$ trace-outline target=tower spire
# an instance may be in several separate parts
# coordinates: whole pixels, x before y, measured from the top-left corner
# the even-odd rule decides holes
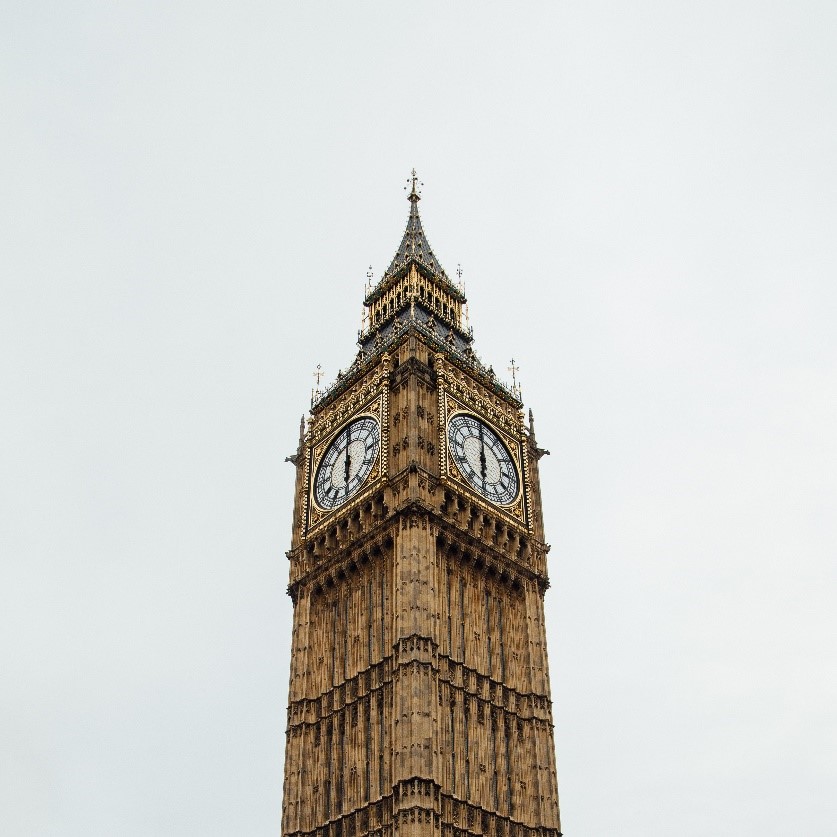
[[[413,169],[404,190],[409,188],[408,199],[410,203],[410,209],[406,227],[402,240],[394,257],[381,279],[382,283],[412,261],[419,263],[434,276],[441,278],[448,284],[452,284],[446,274],[432,250],[423,228],[418,209],[418,203],[421,198],[420,188],[423,184],[419,179],[415,169]]]

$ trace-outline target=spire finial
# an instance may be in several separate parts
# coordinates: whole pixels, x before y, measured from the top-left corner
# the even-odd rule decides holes
[[[411,202],[415,202],[421,199],[420,187],[424,185],[423,183],[419,181],[415,168],[413,168],[409,179],[408,177],[407,185],[411,186],[411,190],[408,198]]]
[[[516,365],[515,361],[512,357],[510,367],[508,367],[508,371],[510,371],[512,375],[513,386],[512,387],[512,392],[516,395],[518,399],[521,399],[521,389],[517,379],[517,374],[520,370],[520,367]]]
[[[319,388],[323,375],[321,364],[317,364],[316,371],[312,374],[316,382],[315,386],[312,390],[311,399],[311,406],[322,396],[322,392]]]

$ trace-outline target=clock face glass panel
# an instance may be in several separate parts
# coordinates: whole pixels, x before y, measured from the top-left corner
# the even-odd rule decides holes
[[[497,504],[510,504],[518,494],[519,481],[516,468],[508,449],[493,430],[475,417],[459,413],[451,419],[448,426],[448,443],[452,457],[462,474],[474,488],[486,498]]]
[[[363,417],[352,422],[342,429],[330,444],[320,462],[316,472],[314,491],[317,504],[323,509],[333,509],[341,505],[357,492],[368,476],[378,455],[380,436],[378,421],[370,417]]]

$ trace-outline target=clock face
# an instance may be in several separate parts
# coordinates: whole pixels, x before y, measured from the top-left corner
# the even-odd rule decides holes
[[[448,427],[448,443],[452,457],[462,474],[475,489],[490,501],[502,505],[511,503],[517,497],[519,482],[516,468],[508,449],[493,430],[477,418],[464,414],[457,414],[450,421]]]
[[[328,447],[320,462],[316,472],[314,493],[317,504],[323,509],[333,509],[341,505],[357,492],[368,476],[378,455],[380,435],[378,422],[373,418],[366,416],[352,422],[342,429]]]

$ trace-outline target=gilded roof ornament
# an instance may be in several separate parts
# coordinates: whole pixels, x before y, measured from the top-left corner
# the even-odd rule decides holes
[[[411,185],[411,191],[408,199],[412,202],[420,200],[421,196],[420,190],[417,188],[417,184],[422,187],[424,184],[418,181],[418,179],[415,168],[413,167],[411,175],[407,182],[407,185]]]

